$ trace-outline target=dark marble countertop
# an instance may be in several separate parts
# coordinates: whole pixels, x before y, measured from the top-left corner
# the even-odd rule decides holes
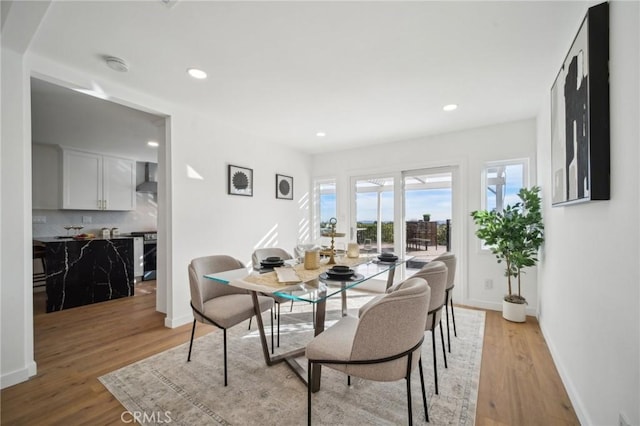
[[[57,236],[49,237],[34,237],[33,240],[35,242],[45,243],[72,242],[83,242],[97,240],[110,240],[127,239],[131,239],[134,237],[124,235],[112,238],[104,238],[100,237],[81,239],[77,239],[70,237],[55,237]]]

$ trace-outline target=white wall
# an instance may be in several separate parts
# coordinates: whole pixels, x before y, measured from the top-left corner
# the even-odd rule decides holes
[[[0,162],[0,281],[1,306],[0,385],[3,388],[25,380],[37,372],[33,356],[33,333],[31,267],[31,242],[27,242],[26,235],[30,233],[31,211],[31,201],[30,190],[31,186],[30,167],[25,167],[30,161],[30,144],[23,143],[30,135],[28,124],[29,97],[26,91],[28,76],[24,67],[22,55],[13,51],[3,48],[1,60],[2,66],[2,81],[1,92],[2,118]]]
[[[519,158],[531,158],[530,172],[535,172],[536,122],[532,119],[435,136],[359,149],[313,156],[313,173],[315,177],[336,177],[338,185],[338,220],[347,224],[350,216],[349,191],[350,177],[370,173],[393,172],[431,167],[456,165],[459,170],[459,184],[454,190],[453,237],[455,241],[452,249],[459,255],[461,268],[456,276],[456,283],[453,299],[474,306],[500,310],[503,296],[506,292],[506,279],[503,275],[503,270],[490,252],[480,251],[478,241],[474,233],[475,227],[468,213],[481,208],[481,173],[486,162]],[[523,292],[529,303],[529,314],[534,314],[537,303],[536,269],[529,269],[523,281]],[[490,290],[483,289],[485,278],[493,279],[494,287]],[[531,176],[530,182],[535,182],[535,176]]]
[[[226,127],[211,117],[202,115],[195,111],[176,110],[172,117],[172,134],[171,177],[173,258],[170,279],[173,284],[173,308],[168,310],[168,324],[173,326],[185,323],[192,320],[189,304],[187,265],[192,258],[210,254],[229,254],[248,264],[254,249],[259,247],[279,246],[291,252],[296,244],[299,223],[308,220],[309,176],[310,160],[307,155],[282,147],[266,144],[253,137]],[[227,195],[227,164],[236,165],[253,169],[253,197]],[[294,177],[294,201],[275,199],[275,176],[276,172]],[[189,177],[195,173],[202,178]]]
[[[540,296],[540,325],[582,425],[618,425],[618,414],[623,413],[633,426],[640,424],[639,400],[640,396],[639,346],[640,332],[640,297],[639,200],[640,176],[638,170],[639,159],[640,75],[640,3],[612,1],[610,5],[610,40],[611,164],[611,200],[551,208],[550,121],[549,102],[547,98],[539,116],[538,129],[539,177],[543,188],[546,240],[543,259],[539,268]],[[563,40],[568,47],[572,40]]]

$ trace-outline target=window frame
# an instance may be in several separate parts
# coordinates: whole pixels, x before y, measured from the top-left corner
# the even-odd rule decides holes
[[[485,162],[481,175],[481,209],[486,211],[488,204],[487,199],[488,177],[487,175],[488,169],[496,167],[506,166],[523,165],[522,177],[523,187],[529,187],[529,158],[518,158],[516,159],[498,160]]]
[[[339,210],[338,187],[338,179],[335,177],[327,177],[323,178],[314,179],[313,183],[314,187],[314,218],[312,231],[310,237],[312,241],[317,241],[321,236],[321,229],[320,227],[322,222],[321,213],[321,185],[326,184],[333,184],[335,188],[334,194],[335,196],[335,213],[337,217]]]
[[[481,174],[481,210],[487,210],[487,204],[488,178],[487,173],[490,168],[505,166],[522,165],[523,169],[522,174],[522,183],[523,187],[529,187],[530,175],[529,176],[530,164],[530,158],[517,158],[515,159],[488,161],[484,163]],[[484,252],[490,252],[490,247],[485,244],[484,240],[478,239],[479,243],[479,251]]]

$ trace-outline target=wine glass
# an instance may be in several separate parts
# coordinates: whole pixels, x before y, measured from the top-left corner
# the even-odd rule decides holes
[[[82,230],[85,227],[77,225],[75,226],[73,226],[74,231],[74,235],[76,236],[78,235],[78,231]]]
[[[74,227],[73,225],[66,225],[63,227],[66,231],[66,236],[69,237],[70,237],[70,230],[75,228]]]

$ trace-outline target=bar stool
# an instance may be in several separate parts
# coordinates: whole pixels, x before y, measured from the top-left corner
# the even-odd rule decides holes
[[[33,257],[32,255],[33,260],[39,259],[41,263],[42,268],[42,272],[33,272],[33,278],[34,288],[38,287],[42,287],[46,285],[46,265],[45,261],[46,251],[45,246],[33,245]],[[34,285],[37,283],[42,283],[38,285]]]

